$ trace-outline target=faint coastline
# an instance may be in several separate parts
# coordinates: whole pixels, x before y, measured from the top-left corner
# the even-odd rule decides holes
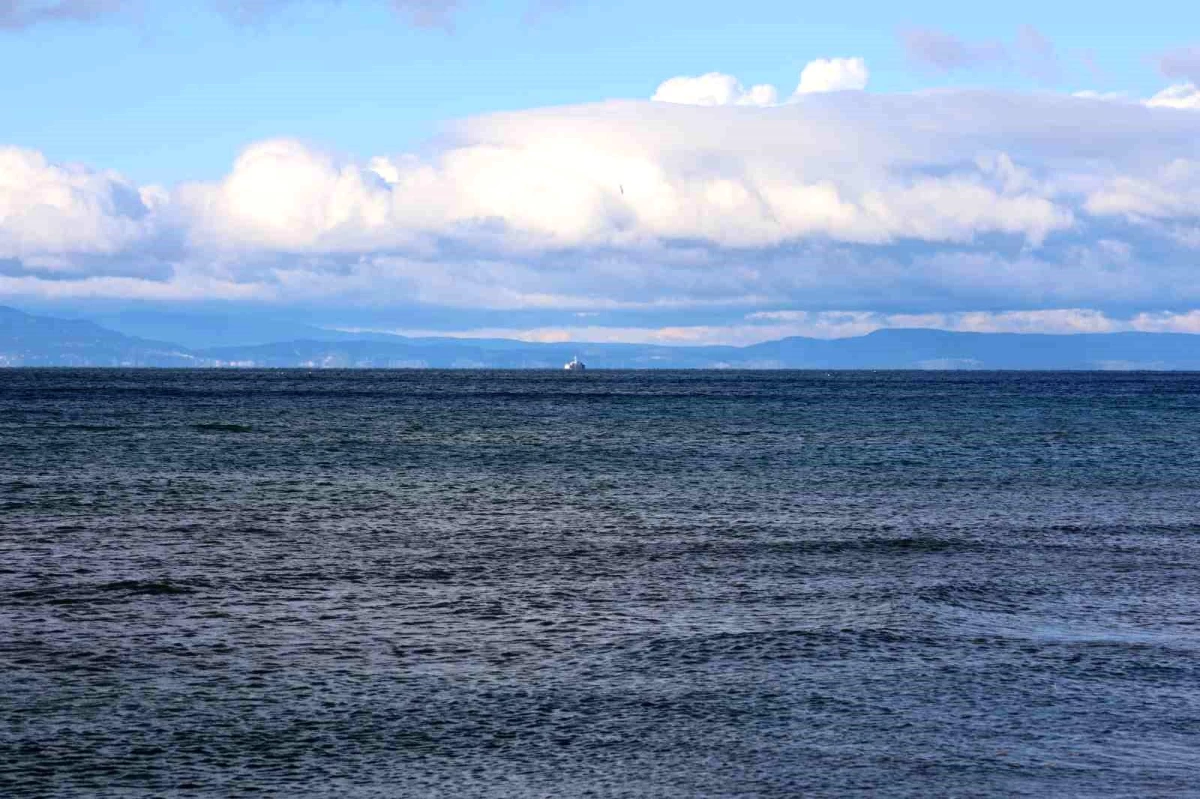
[[[88,321],[34,315],[0,306],[0,367],[411,369],[561,369],[564,362],[577,355],[595,369],[811,369],[1188,371],[1200,370],[1200,336],[1178,333],[1027,334],[954,332],[928,329],[885,329],[857,337],[833,339],[794,337],[745,346],[666,346],[649,344],[543,343],[499,339],[417,338],[380,334],[352,334],[301,327],[283,332],[304,334],[300,338],[218,346],[190,346],[131,335]],[[205,330],[188,331],[193,342],[203,340]]]

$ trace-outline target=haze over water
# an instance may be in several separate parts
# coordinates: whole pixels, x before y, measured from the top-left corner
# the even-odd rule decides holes
[[[430,796],[443,797],[1140,796],[1200,794],[1200,375],[1067,373],[507,372],[0,370],[0,793],[10,796]]]

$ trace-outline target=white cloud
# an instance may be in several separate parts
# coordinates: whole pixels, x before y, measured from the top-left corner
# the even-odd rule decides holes
[[[34,296],[44,299],[130,299],[174,302],[208,300],[267,301],[279,298],[274,287],[262,284],[220,279],[209,275],[195,273],[189,269],[182,269],[168,282],[121,276],[90,276],[77,280],[45,280],[30,276],[20,277],[0,276],[0,296]]]
[[[654,240],[699,239],[724,247],[762,247],[815,235],[856,242],[883,243],[902,238],[966,242],[982,232],[1012,233],[1039,245],[1051,232],[1072,226],[1072,212],[1033,191],[1014,189],[972,164],[941,177],[882,173],[869,185],[853,185],[805,162],[811,178],[794,172],[798,164],[736,151],[711,153],[724,162],[703,166],[704,153],[695,162],[671,163],[684,139],[651,147],[632,143],[628,149],[604,139],[604,132],[568,124],[571,133],[561,136],[536,124],[516,130],[488,130],[490,142],[451,149],[434,162],[383,159],[373,162],[374,170],[334,163],[329,157],[292,142],[269,142],[249,148],[220,185],[188,187],[184,193],[197,221],[194,242],[279,249],[354,252],[402,246],[423,235],[498,238],[506,249],[522,250],[587,246],[628,246]]]
[[[346,332],[379,332],[412,337],[443,337],[467,339],[491,339],[500,338],[542,343],[584,342],[597,343],[661,344],[670,346],[720,344],[742,341],[740,334],[743,326],[687,326],[641,327],[586,325],[571,325],[528,328],[501,327],[479,328],[457,331],[399,328],[352,330]],[[744,343],[756,343],[759,339],[755,338]],[[763,328],[755,328],[757,333]]]
[[[866,88],[869,78],[869,70],[862,58],[833,58],[815,60],[806,65],[801,74],[800,82],[796,90],[796,95],[848,90],[862,90]]]
[[[812,307],[881,309],[900,301],[935,311],[1006,304],[1015,307],[1170,307],[1200,301],[1200,278],[1194,267],[1200,204],[1200,115],[1052,95],[946,91],[903,95],[845,92],[803,94],[792,103],[754,110],[629,101],[491,115],[457,124],[427,156],[341,157],[286,139],[248,146],[223,179],[171,188],[139,187],[111,172],[48,163],[38,152],[0,149],[0,290],[11,294],[165,296],[230,296],[240,291],[281,302],[418,303],[458,307],[602,309],[715,306],[766,307],[802,302]]]
[[[694,77],[684,76],[672,78],[660,84],[651,100],[685,105],[714,106],[743,105],[758,106],[770,106],[778,103],[778,93],[774,87],[764,84],[745,89],[734,76],[714,72]]]
[[[1071,93],[1073,97],[1091,100],[1118,102],[1129,102],[1129,96],[1124,92],[1103,92],[1095,90],[1082,90]]]
[[[745,106],[768,107],[780,104],[778,89],[768,84],[754,85],[747,90],[735,76],[717,72],[713,72],[698,76],[680,76],[669,79],[660,84],[651,100],[684,105],[709,106]],[[831,58],[810,61],[802,71],[799,83],[789,102],[793,102],[803,95],[838,91],[866,89],[870,72],[862,58]]]
[[[1071,96],[1082,99],[1126,103],[1139,102],[1143,105],[1152,108],[1193,109],[1200,109],[1200,89],[1191,83],[1181,83],[1167,87],[1149,98],[1142,100],[1133,100],[1126,92],[1102,92],[1094,90],[1075,91]]]
[[[1071,334],[1137,331],[1144,332],[1200,332],[1200,311],[1143,313],[1128,317],[1110,316],[1099,310],[1083,308],[1058,308],[1054,309],[1011,311],[976,311],[945,313],[906,314],[853,311],[828,311],[824,312],[782,311],[755,312],[746,316],[746,321],[763,326],[756,337],[754,325],[738,328],[744,331],[740,338],[750,343],[791,335],[802,335],[820,338],[837,338],[862,335],[881,329],[920,328],[965,332],[994,333],[1038,333]]]
[[[1162,90],[1146,101],[1146,106],[1157,107],[1181,109],[1200,109],[1200,89],[1195,84],[1188,82],[1173,85]]]
[[[198,247],[226,249],[264,249],[288,252],[305,251],[348,251],[393,245],[412,239],[392,215],[393,191],[380,173],[349,162],[339,162],[329,155],[289,140],[270,140],[250,146],[237,158],[229,175],[218,184],[188,184],[177,192],[178,202],[190,221],[191,242]],[[393,168],[389,162],[380,162],[380,169]]]
[[[366,166],[342,162],[292,141],[265,142],[248,148],[220,184],[186,186],[177,194],[191,221],[191,243],[200,248],[250,248],[333,253],[386,251],[448,236],[514,253],[574,247],[630,247],[657,241],[692,239],[734,248],[773,246],[812,236],[879,244],[909,238],[940,242],[968,242],[985,233],[1014,234],[1037,246],[1052,232],[1072,227],[1073,213],[1033,185],[1019,186],[989,167],[968,163],[939,176],[893,170],[833,140],[838,131],[815,126],[799,108],[773,120],[732,117],[717,130],[703,131],[698,110],[616,103],[556,112],[503,115],[475,121],[461,131],[466,141],[433,159],[375,158]],[[796,151],[788,140],[758,142],[763,134],[790,131],[823,143],[823,154]],[[857,158],[859,174],[847,179],[840,164]]]
[[[19,258],[48,263],[58,256],[120,253],[148,242],[158,223],[157,211],[167,202],[165,192],[154,187],[138,188],[114,173],[95,171],[82,166],[50,164],[39,152],[13,147],[0,147],[0,258]]]
[[[1130,320],[1128,329],[1145,332],[1200,333],[1200,310],[1193,310],[1185,312],[1144,312],[1138,314]]]
[[[649,326],[597,325],[575,325],[531,327],[488,327],[453,331],[409,328],[339,328],[351,332],[375,332],[414,337],[445,337],[471,339],[501,338],[544,343],[572,342],[650,344],[673,346],[728,345],[745,346],[792,336],[827,339],[863,336],[878,330],[922,328],[962,332],[1079,334],[1135,331],[1153,332],[1200,333],[1200,311],[1140,313],[1131,317],[1111,317],[1092,309],[1067,308],[1030,311],[977,311],[953,313],[891,314],[866,311],[769,311],[749,313],[743,320],[725,324]]]
[[[1101,216],[1123,215],[1136,220],[1143,218],[1166,219],[1193,219],[1200,215],[1200,161],[1180,158],[1163,165],[1149,175],[1118,175],[1087,196],[1084,208],[1090,213]]]

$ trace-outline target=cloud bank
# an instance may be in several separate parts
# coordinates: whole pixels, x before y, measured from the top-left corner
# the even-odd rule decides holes
[[[621,101],[484,116],[450,126],[433,152],[351,159],[283,138],[249,145],[219,181],[142,187],[101,168],[51,163],[35,150],[0,147],[0,296],[248,299],[274,303],[423,304],[460,308],[589,310],[711,308],[836,310],[850,308],[878,314],[1088,308],[1100,313],[1184,312],[1200,303],[1200,111],[1045,94],[948,91],[891,95],[854,91],[812,91],[772,107]],[[867,77],[847,64],[814,72],[813,86],[845,88]]]
[[[483,327],[448,333],[443,330],[398,327],[338,328],[352,333],[373,332],[415,337],[445,336],[472,339],[510,339],[542,343],[579,342],[675,345],[749,345],[794,336],[828,339],[862,336],[881,329],[906,329],[919,328],[981,333],[1044,333],[1059,334],[1137,332],[1200,334],[1200,310],[1183,313],[1143,313],[1124,318],[1110,317],[1096,310],[1067,308],[1033,311],[930,313],[882,313],[866,311],[758,311],[724,324],[665,325],[660,327],[587,324],[532,327]]]

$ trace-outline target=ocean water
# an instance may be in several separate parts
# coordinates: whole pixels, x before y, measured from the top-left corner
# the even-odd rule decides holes
[[[1200,795],[1200,374],[1013,373],[204,371],[0,370],[0,796],[658,797],[933,796],[1139,797]]]

